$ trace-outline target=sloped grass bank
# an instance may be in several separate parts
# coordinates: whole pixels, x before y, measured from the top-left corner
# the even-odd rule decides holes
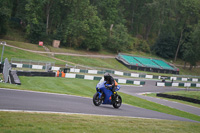
[[[162,120],[150,119],[142,119],[134,118],[118,117],[96,116],[86,115],[52,114],[37,113],[7,112],[0,112],[0,131],[3,132],[15,133],[30,132],[42,132],[47,133],[52,132],[56,133],[69,132],[79,132],[77,133],[84,132],[93,132],[91,133],[98,132],[98,133],[113,132],[119,133],[138,132],[146,133],[153,132],[159,132],[166,133],[170,132],[183,133],[187,133],[191,132],[194,133],[198,133],[200,129],[200,124],[196,123],[177,121]]]
[[[33,53],[22,50],[17,49],[10,47],[5,47],[4,52],[3,59],[8,58],[10,62],[12,58],[26,59],[29,60],[43,61],[46,62],[44,61],[48,62],[46,61],[55,62],[57,64],[63,64],[64,66],[65,62],[58,61],[54,59],[47,57],[49,56],[44,56],[43,54]],[[2,50],[2,46],[0,46],[0,53]]]
[[[185,101],[193,103],[198,104],[200,105],[200,91],[179,91],[177,92],[170,92],[160,93],[156,94],[156,96],[161,97],[163,97],[171,99],[175,99],[183,101]]]
[[[54,56],[56,57],[63,60],[72,62],[73,63],[84,65],[92,67],[103,67],[109,69],[113,69],[125,71],[129,71],[143,73],[151,74],[156,75],[166,75],[171,76],[167,74],[157,73],[148,73],[150,72],[131,70],[129,69],[114,59],[95,58],[81,57],[70,56],[58,55]],[[13,48],[5,47],[4,59],[5,57],[10,59],[9,60],[13,57],[17,58],[28,59],[38,60],[49,61],[49,60],[57,62],[56,63],[56,65],[64,65],[67,63],[65,62],[58,61],[54,59],[53,59],[50,57],[44,57],[40,56],[43,54],[37,54],[18,50]],[[14,46],[26,49],[40,51],[44,51],[44,49],[36,44],[27,43],[15,41],[6,40],[2,40],[5,41],[9,44]],[[95,55],[101,54],[106,55],[110,55],[109,53],[105,51],[97,52],[92,52],[76,50],[72,49],[62,48],[54,48],[50,46],[49,46],[52,51],[55,52],[60,52],[64,53],[67,52],[72,53],[91,54],[97,54]],[[183,69],[180,67],[179,67],[181,76],[182,75],[196,75],[196,76],[200,75],[200,68],[195,68],[191,71],[187,69]],[[138,52],[133,52],[133,54],[135,54],[139,56],[143,56],[145,55],[149,57],[157,57],[157,56],[149,54]],[[0,51],[2,51],[2,47],[0,47]],[[180,63],[182,62],[180,61],[179,61]]]
[[[166,92],[163,94],[168,94],[173,95],[187,97],[192,98],[200,100],[200,91],[176,91],[174,92]]]
[[[3,88],[9,88],[27,90],[37,91],[46,92],[57,93],[75,95],[83,96],[92,98],[95,92],[96,92],[95,88],[98,81],[79,79],[68,79],[64,78],[48,77],[25,77],[21,76],[20,79],[22,84],[21,86],[2,83],[0,83],[0,87]],[[146,100],[133,96],[119,92],[119,93],[122,97],[124,103],[139,107],[156,111],[169,114],[187,118],[198,121],[200,121],[200,116],[199,116],[182,111],[172,108],[155,103]]]

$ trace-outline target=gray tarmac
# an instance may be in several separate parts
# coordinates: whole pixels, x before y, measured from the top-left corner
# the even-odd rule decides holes
[[[167,114],[154,111],[146,109],[136,107],[124,104],[118,109],[113,108],[111,105],[102,105],[98,107],[94,106],[91,98],[87,98],[75,96],[60,94],[47,93],[39,92],[28,91],[9,89],[0,89],[0,109],[3,110],[14,110],[35,111],[60,112],[61,113],[70,113],[91,114],[102,115],[123,116],[131,117],[148,118],[158,119],[175,120],[182,121],[197,122],[192,120],[180,117]]]

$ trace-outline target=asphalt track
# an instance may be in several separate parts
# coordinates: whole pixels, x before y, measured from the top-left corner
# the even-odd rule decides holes
[[[120,91],[124,93],[126,93],[130,95],[136,96],[143,99],[157,103],[174,108],[200,116],[200,108],[184,104],[175,102],[162,99],[158,98],[150,97],[144,95],[140,95],[142,94],[163,92],[176,91],[185,90],[184,88],[166,87],[158,87],[154,85],[156,81],[146,81],[146,85],[142,86],[143,87],[137,86],[127,86],[125,85],[121,87]],[[200,89],[190,89],[190,91],[192,91],[196,90],[200,91]]]
[[[175,120],[184,121],[197,122],[192,120],[180,117],[167,114],[154,111],[136,107],[128,105],[123,104],[119,109],[115,109],[110,105],[102,105],[98,107],[94,106],[91,98],[87,98],[75,96],[59,94],[47,93],[39,92],[27,91],[8,89],[0,89],[0,109],[3,110],[14,110],[35,111],[60,112],[61,113],[72,113],[89,114],[102,115],[123,116],[132,117],[147,118],[160,119]]]

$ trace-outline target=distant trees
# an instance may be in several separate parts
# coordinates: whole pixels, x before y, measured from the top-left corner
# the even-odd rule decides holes
[[[200,51],[199,53],[200,49],[200,23],[197,23],[199,24],[194,27],[194,31],[189,35],[188,39],[183,45],[183,60],[186,62],[190,63],[190,68],[191,70],[193,66],[196,66],[196,64],[200,59]]]
[[[28,40],[33,43],[36,43],[41,40],[47,44],[51,44],[52,40],[56,39],[61,41],[61,46],[64,46],[89,50],[99,50],[102,48],[107,48],[114,52],[117,52],[131,50],[138,50],[146,52],[150,52],[154,49],[156,54],[165,58],[174,58],[175,62],[178,57],[187,60],[192,50],[192,46],[197,44],[194,37],[198,32],[196,26],[200,20],[200,0],[58,0],[60,1],[50,0],[0,0],[0,35],[5,35],[9,27],[10,22],[16,22],[25,33]],[[17,19],[21,21],[12,21]]]
[[[120,24],[119,24],[115,26],[114,26],[110,32],[109,37],[108,43],[106,44],[108,44],[108,48],[115,52],[119,52],[128,50],[131,46],[133,42],[132,43],[132,38],[130,36],[127,31],[127,29],[124,25]]]
[[[176,38],[173,35],[169,34],[161,34],[157,40],[154,46],[154,49],[155,53],[161,57],[166,58],[166,59],[173,58],[175,54],[177,41],[176,42]]]
[[[13,0],[6,0],[8,1],[4,0],[0,0],[0,35],[5,35],[7,33],[8,27],[8,23],[11,16],[13,4]]]

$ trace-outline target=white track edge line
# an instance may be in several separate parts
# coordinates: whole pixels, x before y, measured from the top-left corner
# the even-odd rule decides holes
[[[46,111],[40,111],[24,110],[14,110],[0,109],[0,112],[14,112],[29,113],[35,113],[50,114],[54,114],[69,115],[84,115],[88,116],[86,115],[90,116],[88,115],[93,116],[97,116],[112,117],[117,117],[132,118],[144,119],[148,119],[163,120],[169,120],[167,119],[151,118],[141,117],[125,116],[109,115],[95,114],[79,113],[64,112],[60,112]],[[178,120],[170,120],[173,121],[180,121]]]

